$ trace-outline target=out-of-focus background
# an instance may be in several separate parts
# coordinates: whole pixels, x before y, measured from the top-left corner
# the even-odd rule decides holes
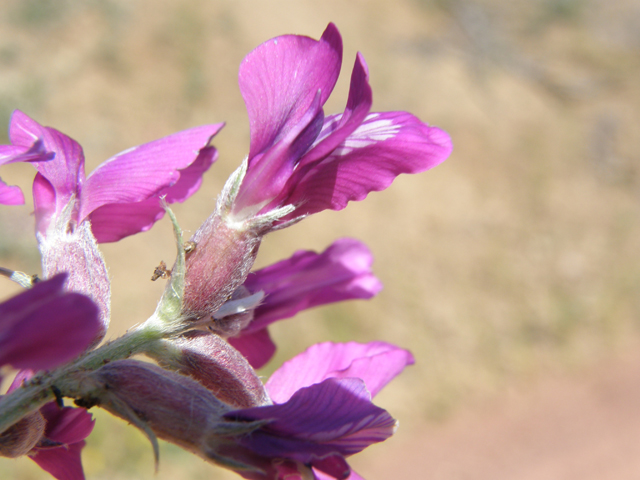
[[[318,38],[329,21],[335,22],[344,37],[344,73],[324,111],[334,113],[344,109],[351,66],[358,49],[369,62],[375,110],[407,110],[451,133],[456,148],[448,162],[425,174],[399,177],[390,188],[340,212],[324,212],[265,239],[256,265],[265,266],[301,249],[324,250],[336,237],[351,236],[367,242],[375,256],[374,270],[386,287],[376,299],[315,309],[272,327],[279,354],[264,371],[265,377],[283,361],[315,342],[382,339],[411,349],[418,360],[375,399],[401,421],[396,437],[353,458],[354,468],[369,480],[397,478],[454,479],[640,478],[640,151],[640,3],[636,0],[262,0],[1,0],[0,5],[0,141],[7,143],[6,129],[12,109],[19,108],[43,124],[58,128],[84,145],[88,173],[103,160],[124,149],[198,124],[228,122],[215,141],[221,155],[196,196],[174,209],[184,229],[193,232],[209,214],[223,182],[248,151],[249,131],[244,105],[237,86],[237,67],[246,53],[266,39],[290,32]],[[240,478],[163,443],[159,473],[154,475],[151,448],[139,432],[97,410],[98,423],[83,453],[88,479],[191,479]],[[159,260],[173,261],[174,249],[169,223],[165,219],[150,231],[103,247],[113,281],[113,336],[150,315],[164,285],[148,281]],[[30,272],[40,271],[29,206],[0,208],[0,265]],[[1,478],[37,479],[49,477],[25,458],[16,461],[0,460]],[[3,166],[2,178],[29,191],[30,165]],[[0,286],[2,299],[17,290],[5,280]]]

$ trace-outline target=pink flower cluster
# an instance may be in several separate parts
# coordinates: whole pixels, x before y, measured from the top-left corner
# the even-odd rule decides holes
[[[288,259],[257,271],[251,269],[263,236],[325,209],[338,210],[390,185],[397,174],[422,172],[444,161],[452,150],[449,135],[406,112],[370,112],[372,97],[366,62],[357,54],[344,113],[325,116],[323,108],[337,81],[342,61],[342,40],[336,27],[331,23],[319,40],[290,34],[264,42],[247,56],[240,67],[240,87],[249,114],[251,138],[248,158],[227,183],[212,215],[181,249],[165,297],[179,301],[179,308],[171,310],[171,300],[162,300],[157,314],[145,324],[156,337],[136,344],[137,351],[155,359],[158,365],[129,359],[115,348],[100,347],[110,319],[110,283],[98,244],[115,241],[148,229],[165,214],[165,204],[184,201],[200,187],[202,176],[218,157],[211,141],[223,124],[196,127],[117,154],[86,177],[83,150],[75,140],[16,111],[10,120],[10,145],[0,146],[0,163],[29,162],[37,169],[33,187],[37,239],[42,256],[44,280],[0,305],[0,363],[21,370],[6,395],[0,399],[0,419],[17,394],[36,388],[41,375],[57,375],[56,400],[34,409],[0,433],[0,456],[27,455],[59,480],[84,479],[79,455],[94,423],[85,409],[97,405],[141,428],[151,439],[162,438],[250,479],[359,479],[344,459],[393,434],[397,421],[371,402],[372,397],[414,360],[410,352],[384,342],[316,344],[279,367],[264,386],[255,372],[272,358],[276,348],[267,326],[309,308],[343,300],[371,298],[381,290],[381,282],[371,273],[372,255],[365,245],[354,239],[339,239],[321,253],[301,250]],[[24,203],[21,190],[0,181],[0,203],[9,205]],[[113,351],[112,357],[89,369],[89,358]],[[72,397],[80,408],[63,407],[61,396]]]

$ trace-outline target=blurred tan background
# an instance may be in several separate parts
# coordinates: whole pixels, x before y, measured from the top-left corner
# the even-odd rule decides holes
[[[441,479],[640,478],[640,233],[640,81],[640,3],[636,0],[323,0],[0,0],[0,139],[4,144],[10,112],[16,108],[80,141],[85,151],[88,172],[120,150],[202,123],[228,122],[215,141],[221,155],[196,196],[174,209],[184,229],[193,232],[209,214],[223,182],[248,151],[249,130],[244,105],[237,86],[237,68],[246,52],[273,36],[294,32],[318,38],[329,21],[335,22],[343,36],[345,51],[342,77],[324,111],[343,111],[355,51],[361,51],[369,63],[375,110],[407,110],[451,133],[455,148],[451,159],[429,173],[398,178],[392,187],[340,212],[324,212],[265,240],[256,265],[270,264],[300,249],[322,250],[338,237],[351,236],[367,242],[375,256],[374,270],[386,287],[376,299],[315,309],[271,329],[280,351],[264,375],[314,342],[381,339],[412,349],[418,362],[390,385],[375,401],[401,420],[396,437],[353,458],[354,467],[369,480],[398,478]],[[83,455],[88,479],[193,479],[238,478],[164,443],[158,475],[154,474],[151,449],[140,433],[98,411],[98,422]],[[113,281],[113,336],[151,314],[164,285],[148,281],[159,260],[173,261],[174,247],[166,219],[147,232],[103,247]],[[29,206],[0,208],[0,264],[29,272],[40,270]],[[1,478],[37,479],[49,477],[27,459],[8,461],[0,460]],[[5,182],[21,184],[29,197],[29,165],[10,165],[0,171]],[[5,280],[0,287],[2,299],[17,290]]]

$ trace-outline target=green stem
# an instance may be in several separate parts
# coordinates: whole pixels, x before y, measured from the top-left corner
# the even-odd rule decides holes
[[[147,324],[143,328],[138,328],[130,331],[117,339],[89,352],[72,363],[52,372],[46,372],[35,376],[30,379],[21,387],[6,395],[0,397],[0,433],[4,431],[29,413],[37,410],[45,404],[55,398],[52,387],[54,386],[65,396],[73,398],[82,397],[82,392],[77,390],[77,373],[92,371],[111,361],[128,358],[135,354],[142,353],[154,347],[155,343],[167,334],[160,330],[151,328]]]

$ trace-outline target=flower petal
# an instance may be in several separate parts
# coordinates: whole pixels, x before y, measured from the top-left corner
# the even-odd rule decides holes
[[[371,444],[384,440],[393,434],[396,422],[387,412],[371,403],[369,393],[361,379],[328,379],[321,383],[300,389],[284,404],[252,408],[228,413],[224,416],[230,419],[247,421],[271,419],[271,422],[245,437],[238,440],[240,444],[260,455],[275,458],[287,458],[313,465],[313,460],[332,455],[348,456],[357,453]]]
[[[408,351],[384,342],[372,342],[365,344],[355,342],[341,343],[326,342],[311,346],[306,351],[283,364],[270,378],[265,385],[271,397],[274,402],[283,402],[288,400],[298,389],[321,382],[327,378],[347,378],[352,377],[362,379],[373,396],[408,365],[414,364],[414,358]]]
[[[36,210],[41,212],[41,218],[46,220],[57,212],[61,211],[68,203],[71,197],[78,194],[78,188],[84,181],[84,156],[82,148],[75,140],[52,128],[43,126],[17,109],[11,117],[9,136],[13,145],[32,148],[36,142],[41,141],[42,145],[40,150],[56,154],[52,161],[45,160],[33,162],[40,174],[49,181],[55,192],[55,199],[45,204],[40,202],[38,198],[34,198]],[[38,224],[38,231],[46,231],[47,224]]]
[[[255,214],[264,206],[279,195],[296,167],[298,161],[305,151],[311,146],[321,130],[324,118],[321,101],[321,91],[319,90],[309,108],[302,117],[297,124],[293,125],[284,136],[265,152],[257,155],[249,160],[246,174],[234,203],[234,212],[237,216],[241,217]],[[268,211],[271,207],[264,207]]]
[[[37,283],[34,287],[0,304],[0,365],[9,364],[15,368],[36,370],[51,369],[72,359],[83,351],[101,328],[98,318],[98,308],[90,299],[83,295],[75,293],[67,293],[62,290],[66,275],[58,275],[49,280]]]
[[[33,184],[34,212],[36,221],[37,231],[42,234],[46,233],[50,221],[56,211],[56,192],[54,187],[39,171],[35,176]]]
[[[264,366],[273,356],[276,350],[276,347],[271,338],[267,329],[265,328],[237,337],[228,338],[228,342],[243,355],[254,369],[258,369]]]
[[[239,76],[240,87],[249,115],[251,136],[250,159],[262,152],[288,133],[293,126],[297,125],[302,117],[309,108],[319,89],[321,94],[320,106],[324,104],[333,89],[339,74],[342,58],[342,43],[340,35],[335,25],[329,24],[319,41],[303,36],[287,35],[274,38],[260,45],[245,57],[240,67]]]
[[[201,150],[199,155],[193,163],[183,170],[179,170],[180,177],[175,184],[160,191],[155,196],[136,203],[109,204],[98,208],[89,214],[93,233],[99,243],[114,242],[133,234],[148,230],[160,219],[164,216],[165,211],[160,202],[160,197],[164,196],[167,203],[181,202],[195,193],[202,183],[202,176],[217,158],[217,150],[212,147],[208,147]]]
[[[294,173],[289,181],[293,187],[285,203],[299,205],[291,217],[312,214],[326,209],[339,210],[345,207],[349,201],[364,199],[369,192],[383,190],[391,184],[395,177],[402,173],[416,173],[432,168],[446,159],[452,150],[451,142],[447,133],[435,127],[429,127],[414,116],[405,112],[370,113],[360,126],[328,156],[311,168],[302,168]],[[324,122],[337,122],[339,117],[330,117]]]
[[[43,140],[39,138],[34,140],[31,138],[32,144],[29,146],[28,144],[22,145],[0,145],[0,165],[18,162],[44,161],[49,160],[55,157],[55,153],[47,151]]]
[[[49,473],[55,478],[59,480],[85,480],[85,478],[81,462],[81,452],[86,442],[82,441],[66,446],[48,449],[39,449],[28,456],[44,470]]]
[[[55,442],[70,445],[81,441],[88,437],[92,430],[95,422],[92,417],[92,415],[82,408],[65,407],[61,408],[54,402],[49,402],[43,406],[40,410],[47,422],[45,433],[45,437]]]
[[[146,200],[150,197],[159,195],[161,191],[177,184],[181,176],[181,170],[185,170],[198,159],[198,168],[192,172],[187,172],[190,176],[196,171],[201,172],[207,169],[215,158],[214,150],[207,149],[204,156],[199,156],[199,151],[208,146],[212,137],[222,128],[223,123],[192,128],[146,144],[135,147],[119,154],[106,161],[90,174],[85,183],[82,190],[79,222],[100,207],[113,204],[136,203]],[[192,178],[188,184],[194,183]]]
[[[16,186],[9,186],[0,179],[0,204],[5,205],[20,205],[24,204],[24,196],[20,188]]]
[[[300,162],[299,168],[308,168],[318,160],[325,157],[332,152],[351,134],[362,124],[370,110],[372,103],[372,92],[369,83],[369,77],[368,68],[363,56],[358,52],[351,77],[349,96],[344,113],[336,118],[336,122],[325,123],[323,129],[312,150],[308,152]]]
[[[336,241],[321,254],[311,251],[298,251],[290,258],[251,273],[243,285],[252,293],[263,291],[266,299],[255,310],[254,319],[244,332],[248,333],[260,329],[277,320],[291,317],[302,310],[329,303],[356,298],[371,298],[381,290],[381,282],[371,273],[372,255],[366,245],[354,239],[344,238]]]
[[[322,472],[315,469],[314,468],[313,474],[314,472],[315,478],[314,480],[334,480],[334,477]],[[364,480],[362,477],[352,470],[351,471],[350,475],[346,478],[343,480]]]
[[[342,455],[330,455],[313,461],[313,468],[318,471],[327,473],[333,478],[342,480],[347,479],[350,475],[351,469]]]
[[[162,218],[164,214],[164,210],[161,206],[160,201],[158,197],[154,197],[138,203],[115,204],[106,205],[97,209],[90,214],[89,218],[91,222],[92,231],[98,243],[105,243],[114,242],[133,234],[149,230],[156,222]]]

